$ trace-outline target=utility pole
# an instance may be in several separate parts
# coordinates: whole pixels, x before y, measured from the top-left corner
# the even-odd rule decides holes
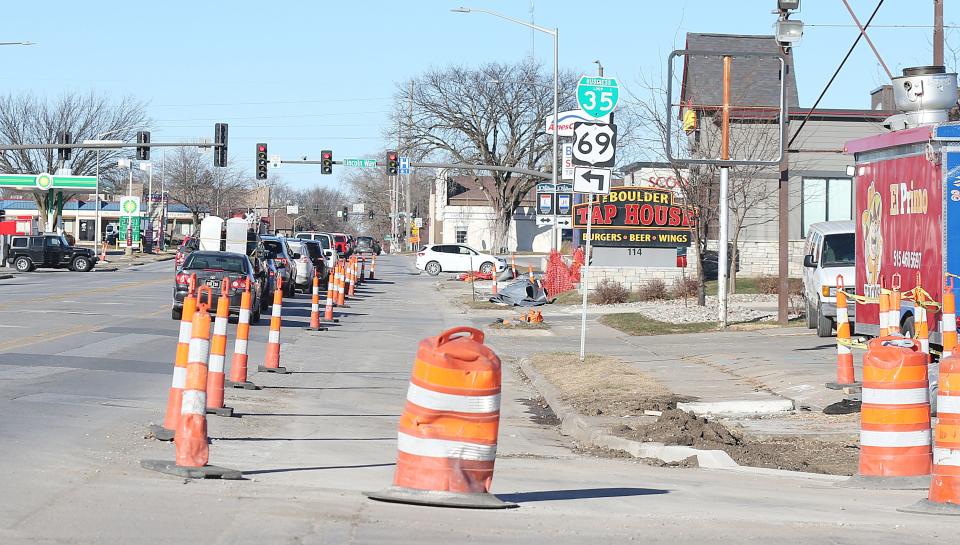
[[[943,13],[943,0],[934,0],[934,21],[933,44],[933,64],[937,66],[944,66],[944,36]]]
[[[408,159],[412,159],[412,150],[410,144],[410,133],[412,129],[413,99],[414,82],[411,78],[409,85],[408,111],[406,131],[405,132],[405,143],[406,155]],[[411,181],[412,173],[405,174],[406,181],[405,202],[405,211],[408,213],[404,220],[407,226],[412,221],[411,214],[411,194],[412,190]],[[413,243],[408,241],[408,250],[413,251]]]

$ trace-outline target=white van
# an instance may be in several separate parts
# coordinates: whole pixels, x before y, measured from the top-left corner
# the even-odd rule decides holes
[[[828,337],[832,335],[836,319],[836,288],[838,277],[842,279],[844,291],[850,294],[855,293],[855,225],[853,221],[831,221],[811,224],[805,242],[803,267],[803,291],[806,305],[807,327],[816,330],[819,337]],[[848,304],[850,319],[855,319],[853,305]]]

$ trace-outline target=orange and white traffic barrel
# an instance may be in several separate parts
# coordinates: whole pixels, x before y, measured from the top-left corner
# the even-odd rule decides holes
[[[895,336],[888,336],[870,340],[863,362],[859,473],[844,483],[848,486],[871,488],[927,489],[932,461],[927,359],[916,340]]]
[[[312,284],[312,294],[311,305],[310,324],[306,331],[327,331],[326,327],[321,326],[320,321],[319,296],[319,274],[315,269]]]
[[[193,318],[191,339],[189,344],[187,374],[182,398],[181,415],[174,440],[176,451],[175,461],[145,460],[141,461],[141,465],[146,468],[187,478],[210,478],[239,479],[243,477],[241,472],[209,465],[209,443],[206,416],[207,359],[210,347],[210,327],[211,321],[207,302],[201,302]],[[198,300],[203,301],[200,297],[204,291],[208,292],[208,301],[213,298],[209,287],[203,286],[198,291]]]
[[[225,378],[224,371],[226,354],[227,334],[227,327],[229,316],[229,308],[230,304],[228,292],[229,288],[229,279],[223,278],[222,283],[221,294],[217,302],[217,307],[213,329],[213,334],[209,350],[208,371],[206,383],[206,407],[207,413],[222,416],[233,416],[233,408],[224,406],[224,388]]]
[[[482,331],[466,327],[458,327],[421,341],[413,367],[405,406],[398,428],[398,456],[393,485],[382,492],[366,493],[371,498],[384,501],[432,505],[483,508],[502,508],[514,506],[490,494],[497,448],[501,392],[501,362],[494,352],[483,344],[484,337]]]
[[[897,510],[905,512],[952,515],[960,515],[960,355],[952,355],[939,360],[939,386],[937,400],[937,420],[934,432],[933,463],[932,475],[927,498],[911,506]]]
[[[236,388],[252,390],[258,390],[262,388],[248,380],[248,348],[250,327],[252,299],[250,282],[246,282],[241,298],[241,303],[238,318],[238,322],[230,372],[230,378],[226,385]]]
[[[193,316],[197,309],[196,286],[196,274],[191,274],[188,280],[188,291],[183,300],[178,340],[171,386],[169,390],[164,422],[162,426],[153,425],[149,428],[156,439],[164,441],[173,440],[180,416],[180,407],[182,400],[182,393],[185,381],[189,346],[191,335]]]
[[[267,347],[263,365],[258,366],[258,371],[283,374],[288,372],[285,368],[280,366],[280,336],[282,316],[282,302],[283,298],[282,287],[282,281],[278,276],[276,289],[274,296]]]

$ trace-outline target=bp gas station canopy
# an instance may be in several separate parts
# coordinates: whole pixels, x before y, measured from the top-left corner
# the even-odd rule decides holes
[[[97,186],[97,178],[93,176],[65,176],[42,173],[37,175],[29,174],[0,174],[0,189],[25,190],[60,190],[77,191],[86,190],[95,191]]]

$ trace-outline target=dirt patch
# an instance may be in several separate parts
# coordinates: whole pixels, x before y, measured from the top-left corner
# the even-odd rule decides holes
[[[624,425],[612,430],[615,434],[632,440],[660,442],[664,444],[689,446],[700,449],[725,451],[740,465],[840,475],[853,475],[857,469],[859,450],[855,443],[842,443],[792,438],[757,441],[744,440],[740,434],[717,422],[680,410],[665,410],[655,423],[635,426]]]
[[[561,424],[560,420],[541,396],[537,398],[522,400],[521,403],[527,407],[526,413],[530,415],[530,419],[536,424],[546,426],[557,426]]]
[[[559,390],[563,398],[582,414],[590,416],[642,416],[645,410],[663,410],[675,408],[677,402],[691,401],[692,399],[674,394],[650,377],[630,365],[608,356],[588,355],[584,362],[580,362],[577,353],[544,353],[535,355],[531,359],[531,364],[552,384]]]

